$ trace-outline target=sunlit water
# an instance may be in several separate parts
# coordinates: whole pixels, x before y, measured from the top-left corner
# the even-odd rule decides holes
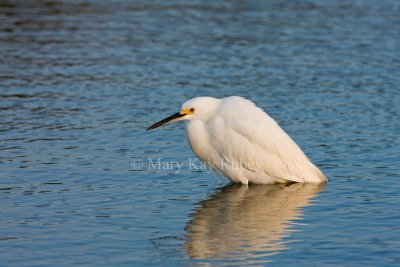
[[[400,141],[400,6],[398,1],[221,1],[36,1],[0,1],[0,260],[0,265],[68,266],[72,264],[101,265],[217,265],[221,266],[272,265],[309,266],[400,265]],[[213,174],[196,161],[185,142],[184,123],[170,125],[148,133],[143,130],[156,121],[175,112],[184,100],[200,95],[223,96],[240,95],[252,100],[274,117],[331,180],[326,186],[305,185],[241,187]]]

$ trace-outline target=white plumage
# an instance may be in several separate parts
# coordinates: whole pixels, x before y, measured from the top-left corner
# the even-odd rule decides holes
[[[307,183],[316,182],[324,182],[328,180],[324,175],[306,156],[296,144],[279,126],[276,121],[250,101],[237,96],[220,99],[209,97],[197,97],[187,101],[182,106],[181,111],[147,128],[150,130],[170,122],[180,120],[188,120],[186,131],[187,140],[194,154],[215,170],[234,182],[245,184],[251,183],[264,184],[295,182]]]

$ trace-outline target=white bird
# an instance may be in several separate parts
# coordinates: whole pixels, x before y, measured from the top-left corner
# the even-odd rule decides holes
[[[147,131],[174,121],[187,120],[186,135],[188,143],[195,155],[216,171],[234,182],[245,184],[251,183],[260,184],[289,183],[293,182],[306,183],[318,183],[328,181],[325,176],[307,157],[297,145],[276,122],[266,113],[252,102],[241,97],[233,96],[221,99],[210,97],[197,97],[189,100],[183,104],[179,112],[150,126]]]

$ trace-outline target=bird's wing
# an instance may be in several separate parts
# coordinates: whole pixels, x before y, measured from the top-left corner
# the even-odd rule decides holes
[[[289,165],[293,164],[293,160],[288,157],[289,151],[285,154],[279,146],[279,142],[275,143],[273,134],[267,131],[259,130],[258,131],[257,124],[246,123],[239,125],[232,123],[228,134],[227,135],[227,139],[232,139],[236,140],[235,143],[240,145],[226,147],[225,151],[229,153],[237,162],[245,168],[259,174],[265,174],[272,177],[298,182],[303,182],[303,180],[297,176],[293,174],[292,169]]]
[[[223,134],[219,133],[214,146],[218,146],[221,157],[225,158],[232,162],[236,166],[240,166],[259,174],[286,180],[297,182],[305,182],[300,173],[295,173],[298,165],[307,158],[294,142],[279,126],[276,122],[263,111],[255,106],[252,102],[245,100],[245,103],[232,103],[236,105],[226,105],[223,110],[218,116],[219,129],[224,129]]]

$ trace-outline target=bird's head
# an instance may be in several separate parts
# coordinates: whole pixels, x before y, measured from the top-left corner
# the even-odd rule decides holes
[[[191,121],[196,120],[200,120],[205,121],[212,117],[216,112],[219,106],[220,100],[212,97],[196,97],[185,102],[181,107],[180,111],[152,125],[145,130],[151,130],[174,121],[187,120]]]

